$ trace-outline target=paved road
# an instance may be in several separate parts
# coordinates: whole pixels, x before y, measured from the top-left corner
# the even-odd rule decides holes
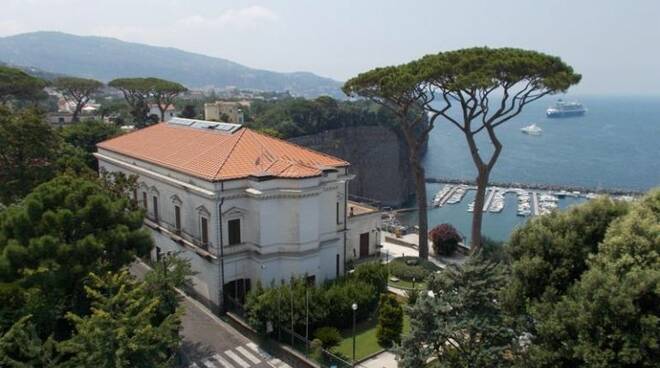
[[[199,368],[291,368],[287,364],[273,357],[227,323],[218,318],[200,303],[185,294],[182,303],[185,309],[185,313],[182,318],[182,323],[184,340],[182,350],[184,361],[182,367]],[[130,268],[131,272],[141,278],[148,270],[148,265],[137,261]]]

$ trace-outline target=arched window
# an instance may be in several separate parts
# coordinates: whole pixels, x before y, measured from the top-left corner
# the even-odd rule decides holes
[[[209,233],[210,217],[211,219],[210,212],[203,206],[199,206],[197,210],[199,217],[199,240],[202,246],[206,248],[209,244]]]
[[[152,187],[150,191],[152,199],[152,216],[154,221],[158,222],[159,220],[159,194],[158,190],[154,187]]]
[[[181,210],[182,201],[180,199],[177,195],[173,195],[171,198],[172,203],[173,207],[174,223],[174,227],[176,232],[179,233],[182,231],[182,227]]]

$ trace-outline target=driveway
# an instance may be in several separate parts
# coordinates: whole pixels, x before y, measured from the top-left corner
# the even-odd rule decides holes
[[[221,320],[200,303],[181,292],[183,296],[182,305],[186,309],[182,319],[182,332],[183,338],[182,354],[183,358],[182,367],[199,368],[291,368],[287,364],[273,357],[227,323]],[[131,265],[130,272],[140,278],[148,271],[148,266],[141,262],[136,262]]]

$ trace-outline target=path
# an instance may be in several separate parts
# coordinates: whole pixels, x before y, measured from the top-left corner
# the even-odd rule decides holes
[[[377,355],[358,364],[359,367],[368,368],[397,368],[398,364],[397,363],[395,354],[388,351],[385,351]]]
[[[182,320],[182,330],[183,340],[182,353],[184,360],[183,367],[198,368],[291,368],[286,364],[275,358],[257,346],[257,344],[241,334],[230,325],[220,319],[200,303],[181,292],[183,296],[182,304],[185,310]],[[130,271],[141,279],[149,269],[146,264],[139,261],[131,264]]]

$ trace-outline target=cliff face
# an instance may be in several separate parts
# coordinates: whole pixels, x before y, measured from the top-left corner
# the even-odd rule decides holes
[[[377,126],[363,126],[337,129],[325,131],[318,134],[292,138],[290,141],[343,159],[351,163],[349,172],[357,176],[349,183],[349,193],[354,196],[363,197],[370,200],[374,200],[385,206],[399,207],[414,194],[414,182],[408,160],[408,149],[403,139],[389,128]]]

